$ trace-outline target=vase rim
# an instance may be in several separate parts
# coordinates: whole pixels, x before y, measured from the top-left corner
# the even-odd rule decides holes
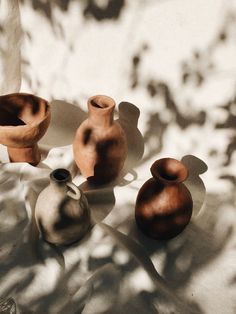
[[[66,169],[62,168],[60,168],[53,170],[50,174],[50,179],[55,182],[61,184],[61,183],[65,183],[71,180],[71,176],[70,172]]]
[[[189,173],[187,167],[180,161],[176,159],[167,157],[168,158],[163,158],[155,161],[151,167],[151,173],[154,178],[160,181],[165,184],[177,184],[182,182],[186,180],[188,176]]]
[[[88,100],[88,105],[90,109],[97,111],[103,111],[110,110],[114,108],[116,104],[113,98],[110,97],[105,95],[97,95],[90,97]]]

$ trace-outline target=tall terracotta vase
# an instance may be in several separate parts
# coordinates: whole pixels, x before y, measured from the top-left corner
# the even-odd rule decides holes
[[[152,178],[147,181],[141,188],[138,194],[136,202],[135,213],[136,222],[139,227],[146,235],[156,239],[169,239],[178,235],[187,225],[191,219],[193,203],[190,192],[182,182],[188,177],[188,171],[184,164],[179,161],[172,158],[164,158],[154,162],[151,168]]]
[[[91,225],[90,220],[90,211],[87,200],[82,191],[78,189],[78,187],[71,182],[71,176],[69,171],[61,168],[53,171],[50,175],[50,184],[40,193],[36,203],[35,214],[36,223],[41,233],[44,240],[51,243],[59,245],[68,245],[82,238],[86,233]]]
[[[113,117],[115,105],[115,101],[110,97],[101,95],[97,95],[88,99],[88,108],[89,114],[88,119],[83,122],[77,130],[73,144],[74,157],[77,165],[83,175],[87,178],[89,182],[96,184],[103,184],[108,183],[117,178],[123,167],[127,154],[127,143],[124,131],[118,122],[114,121]]]
[[[41,158],[37,143],[44,135],[49,125],[51,116],[50,107],[47,101],[31,94],[21,93],[16,93],[0,96],[0,143],[7,146],[10,162],[27,162],[33,165],[37,165]]]

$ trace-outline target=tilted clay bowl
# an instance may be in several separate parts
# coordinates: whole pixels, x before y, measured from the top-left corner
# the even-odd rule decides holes
[[[16,93],[0,96],[0,143],[7,146],[10,162],[27,162],[33,165],[37,165],[41,158],[37,143],[44,135],[49,125],[51,116],[50,107],[47,101],[31,94],[21,93]]]

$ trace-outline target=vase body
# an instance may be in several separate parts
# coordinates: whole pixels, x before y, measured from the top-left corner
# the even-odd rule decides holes
[[[34,95],[23,93],[14,93],[16,94],[11,94],[0,96],[0,143],[7,146],[10,162],[27,162],[33,165],[37,165],[41,158],[37,143],[44,135],[49,125],[51,116],[50,106],[47,101]]]
[[[40,193],[36,203],[35,212],[35,217],[38,228],[41,233],[43,238],[48,242],[59,245],[67,245],[81,239],[87,232],[90,226],[90,211],[87,200],[83,193],[71,182],[71,176],[68,170],[64,169],[55,169],[50,176],[50,184]]]
[[[191,219],[193,203],[190,192],[182,182],[188,177],[188,169],[180,162],[172,158],[165,158],[158,160],[152,165],[151,170],[153,177],[146,181],[139,191],[136,202],[135,211],[135,217],[137,225],[146,235],[155,239],[163,240],[173,238],[183,231]]]
[[[88,108],[89,114],[88,119],[83,122],[77,130],[73,144],[73,149],[75,161],[81,172],[91,183],[98,184],[104,184],[112,181],[119,176],[124,164],[127,154],[127,143],[125,134],[120,124],[112,119],[113,118],[115,103],[113,99],[106,96],[98,95],[90,98],[88,101]]]

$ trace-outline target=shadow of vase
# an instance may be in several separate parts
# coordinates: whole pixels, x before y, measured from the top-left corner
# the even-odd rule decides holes
[[[60,100],[54,100],[50,103],[51,109],[51,122],[48,129],[46,133],[42,139],[39,143],[41,147],[41,149],[48,150],[54,147],[58,147],[70,145],[72,144],[75,134],[77,130],[80,125],[85,119],[87,115],[80,107],[74,105],[64,101]]]
[[[203,181],[200,177],[200,175],[206,172],[208,168],[208,167],[204,161],[193,155],[187,155],[181,158],[181,160],[186,167],[187,167],[189,171],[189,175],[187,179],[184,183],[189,190],[191,194],[193,201],[193,217],[199,215],[204,202],[206,193],[206,189]]]
[[[140,114],[140,110],[133,104],[128,102],[121,102],[118,107],[119,113],[119,119],[116,121],[119,122],[123,129],[125,133],[127,140],[128,148],[128,152],[123,171],[124,175],[130,172],[134,177],[135,180],[137,177],[136,173],[133,169],[137,166],[139,162],[142,158],[144,153],[144,139],[141,133],[138,128],[138,122]]]
[[[72,149],[72,144],[77,130],[80,125],[86,118],[86,113],[79,107],[67,102],[60,100],[54,100],[50,103],[51,109],[51,122],[48,129],[46,133],[39,143],[39,147],[43,157],[40,166],[41,168],[50,167],[51,169],[62,168],[60,167],[68,168],[74,176],[78,170],[75,164]]]
[[[87,180],[80,185],[79,186],[79,187],[85,195],[88,201],[89,206],[91,210],[92,225],[103,220],[110,213],[114,206],[116,201],[114,193],[114,185],[107,185],[99,187],[99,186],[94,185],[90,184]]]

